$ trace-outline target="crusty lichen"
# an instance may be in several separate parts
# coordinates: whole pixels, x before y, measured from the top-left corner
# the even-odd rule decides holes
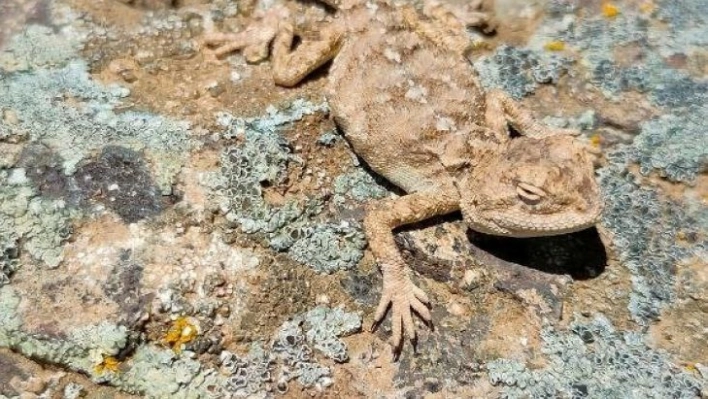
[[[319,361],[313,348],[336,362],[344,362],[348,360],[347,346],[340,338],[361,330],[361,318],[357,313],[346,312],[341,308],[332,308],[321,306],[304,313],[297,315],[291,320],[284,323],[273,338],[269,351],[258,343],[253,344],[247,356],[238,356],[225,350],[221,355],[222,366],[232,375],[228,378],[227,389],[238,397],[286,392],[291,381],[296,380],[303,386],[325,388],[333,383],[332,370]]]
[[[129,344],[129,333],[125,327],[105,322],[78,328],[72,331],[64,338],[56,338],[28,333],[22,329],[22,319],[19,312],[20,297],[10,286],[0,288],[0,347],[8,347],[28,357],[49,363],[61,365],[75,371],[83,372],[99,383],[109,383],[127,392],[154,397],[188,398],[199,397],[223,397],[220,389],[226,385],[225,378],[212,369],[205,367],[195,360],[177,355],[170,349],[163,349],[151,344],[140,344],[129,358],[122,359],[118,357],[123,349]]]
[[[323,212],[324,199],[321,195],[303,199],[287,198],[283,205],[272,205],[265,199],[263,185],[276,186],[284,183],[288,167],[302,162],[292,151],[288,142],[280,133],[281,129],[309,114],[328,111],[326,105],[314,105],[302,100],[297,100],[281,111],[271,107],[263,117],[246,119],[224,114],[219,117],[219,122],[225,127],[224,138],[241,138],[241,144],[224,149],[221,158],[221,172],[206,178],[205,183],[213,188],[213,197],[229,222],[246,233],[263,235],[272,249],[286,252],[294,259],[310,266],[318,271],[327,273],[350,268],[357,264],[363,255],[365,240],[361,228],[350,223],[316,223],[315,218]]]
[[[683,205],[662,196],[656,189],[640,186],[638,178],[627,170],[629,163],[629,155],[636,151],[632,146],[621,148],[610,154],[610,164],[600,171],[600,182],[604,193],[606,208],[603,215],[603,223],[612,235],[612,241],[618,254],[621,264],[628,268],[632,275],[633,292],[630,297],[629,309],[635,320],[642,324],[646,324],[658,317],[662,309],[673,301],[675,297],[674,285],[675,281],[676,265],[683,260],[698,255],[702,247],[708,245],[708,240],[702,227],[708,224],[708,207],[686,197]],[[695,237],[692,243],[685,245],[679,245],[680,236],[690,236]]]
[[[502,89],[515,98],[519,99],[535,91],[539,84],[556,84],[563,74],[567,72],[571,62],[569,58],[552,53],[548,54],[531,50],[505,45],[498,47],[492,56],[482,58],[474,64],[475,68],[479,72],[480,81],[485,88],[490,89],[496,88]]]
[[[2,276],[8,277],[19,265],[18,260],[19,250],[25,250],[36,259],[42,262],[51,268],[57,267],[63,258],[63,251],[62,244],[69,237],[71,230],[71,210],[66,207],[64,201],[39,197],[24,175],[24,170],[20,168],[8,171],[0,169],[0,243],[3,243],[3,253],[0,257],[0,281],[5,280]]]
[[[618,333],[607,319],[599,316],[587,323],[575,319],[567,332],[548,327],[542,331],[543,346],[542,350],[548,364],[544,367],[532,369],[517,361],[505,359],[498,359],[487,364],[490,381],[502,388],[501,398],[547,398],[551,397],[616,398],[695,398],[700,396],[701,384],[697,377],[671,363],[665,354],[648,346],[641,334],[633,332]]]

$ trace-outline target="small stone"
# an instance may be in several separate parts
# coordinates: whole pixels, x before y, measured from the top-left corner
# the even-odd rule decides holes
[[[468,313],[467,310],[466,306],[461,303],[457,301],[454,300],[448,305],[447,309],[450,314],[456,316],[462,316]]]
[[[108,67],[110,71],[128,83],[132,83],[138,80],[136,73],[138,66],[136,62],[132,60],[126,59],[117,59],[110,62]]]
[[[31,393],[38,394],[42,393],[46,387],[46,383],[42,379],[35,377],[30,377],[23,385],[25,390]]]
[[[17,114],[14,110],[7,109],[3,111],[2,117],[5,122],[9,125],[15,125],[19,123],[19,118]]]
[[[222,94],[225,90],[223,86],[224,85],[219,84],[219,82],[211,82],[211,83],[207,85],[206,89],[212,97],[217,97]]]
[[[231,311],[229,306],[227,305],[221,305],[217,310],[217,314],[222,317],[227,318],[230,316]]]
[[[475,289],[481,285],[482,275],[481,271],[477,269],[466,270],[463,277],[462,284],[464,288],[471,289]]]
[[[316,303],[319,305],[328,305],[330,302],[330,297],[325,294],[319,294],[316,299]]]
[[[76,383],[70,382],[64,387],[63,394],[64,399],[75,399],[80,397],[84,391],[84,387]]]

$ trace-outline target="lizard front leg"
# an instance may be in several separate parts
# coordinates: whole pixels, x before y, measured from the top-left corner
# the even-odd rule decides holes
[[[395,355],[400,352],[404,330],[412,341],[416,336],[411,310],[415,311],[425,322],[431,322],[431,316],[428,307],[429,301],[426,294],[411,281],[408,269],[395,243],[392,230],[397,227],[427,219],[434,216],[447,214],[459,210],[459,196],[455,191],[418,192],[392,200],[388,199],[377,202],[366,214],[364,225],[370,247],[379,264],[383,277],[383,286],[382,295],[374,316],[373,332],[378,326],[390,306],[392,310],[392,343]]]
[[[311,32],[310,37],[305,37],[302,43],[293,52],[292,47],[295,34],[293,24],[284,24],[275,39],[273,46],[273,66],[275,83],[281,86],[290,87],[294,86],[315,70],[334,57],[339,50],[342,42],[342,33],[332,28],[325,28],[319,32]],[[313,41],[311,36],[316,36]]]
[[[571,129],[553,128],[539,123],[532,115],[529,111],[524,108],[516,101],[507,94],[500,90],[490,90],[486,95],[486,107],[485,118],[487,126],[498,133],[508,134],[507,125],[508,121],[517,129],[520,134],[533,138],[538,139],[559,135],[578,135],[579,131]]]

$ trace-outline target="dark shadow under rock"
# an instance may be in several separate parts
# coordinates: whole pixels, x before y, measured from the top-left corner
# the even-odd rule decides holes
[[[590,228],[578,232],[555,236],[527,238],[516,238],[492,236],[472,231],[467,232],[469,239],[474,246],[499,259],[538,270],[547,273],[562,275],[569,275],[576,280],[584,280],[597,277],[603,272],[607,264],[607,253],[596,228]]]
[[[572,279],[591,279],[603,272],[607,263],[607,253],[596,229],[589,229],[575,233],[557,236],[519,239],[491,236],[469,231],[464,224],[451,217],[440,220],[432,220],[396,234],[396,241],[408,265],[423,277],[449,284],[451,288],[459,285],[459,280],[466,270],[478,268],[489,272],[491,284],[488,288],[509,294],[527,306],[534,308],[541,314],[557,318],[561,317],[564,297]]]

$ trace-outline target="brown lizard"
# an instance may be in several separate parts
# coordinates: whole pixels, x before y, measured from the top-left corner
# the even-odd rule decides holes
[[[262,28],[237,34],[214,34],[207,36],[207,43],[223,45],[216,50],[220,55],[243,47],[247,54],[267,55],[268,41],[273,40],[273,66],[275,83],[292,87],[321,65],[334,58],[328,77],[328,101],[334,118],[355,151],[374,170],[405,191],[407,195],[392,199],[379,200],[367,209],[364,226],[370,247],[383,273],[382,297],[375,312],[372,330],[382,321],[390,306],[392,310],[392,342],[395,353],[400,353],[404,332],[413,340],[416,335],[412,313],[417,313],[425,322],[431,322],[428,295],[411,281],[408,269],[395,243],[392,230],[400,226],[461,210],[464,219],[471,229],[490,234],[517,237],[554,235],[577,231],[594,225],[600,217],[602,201],[594,175],[592,159],[585,145],[573,137],[578,132],[541,125],[520,105],[500,90],[483,91],[474,71],[465,55],[470,46],[465,26],[489,26],[490,18],[475,10],[481,1],[472,1],[471,8],[454,14],[440,4],[427,3],[421,12],[410,6],[396,7],[384,1],[366,2],[359,0],[326,2],[339,11],[329,27],[319,32],[319,41],[306,35],[296,50],[292,51],[294,31],[284,8],[274,8],[261,19]],[[513,127],[521,136],[512,138],[508,126]]]

